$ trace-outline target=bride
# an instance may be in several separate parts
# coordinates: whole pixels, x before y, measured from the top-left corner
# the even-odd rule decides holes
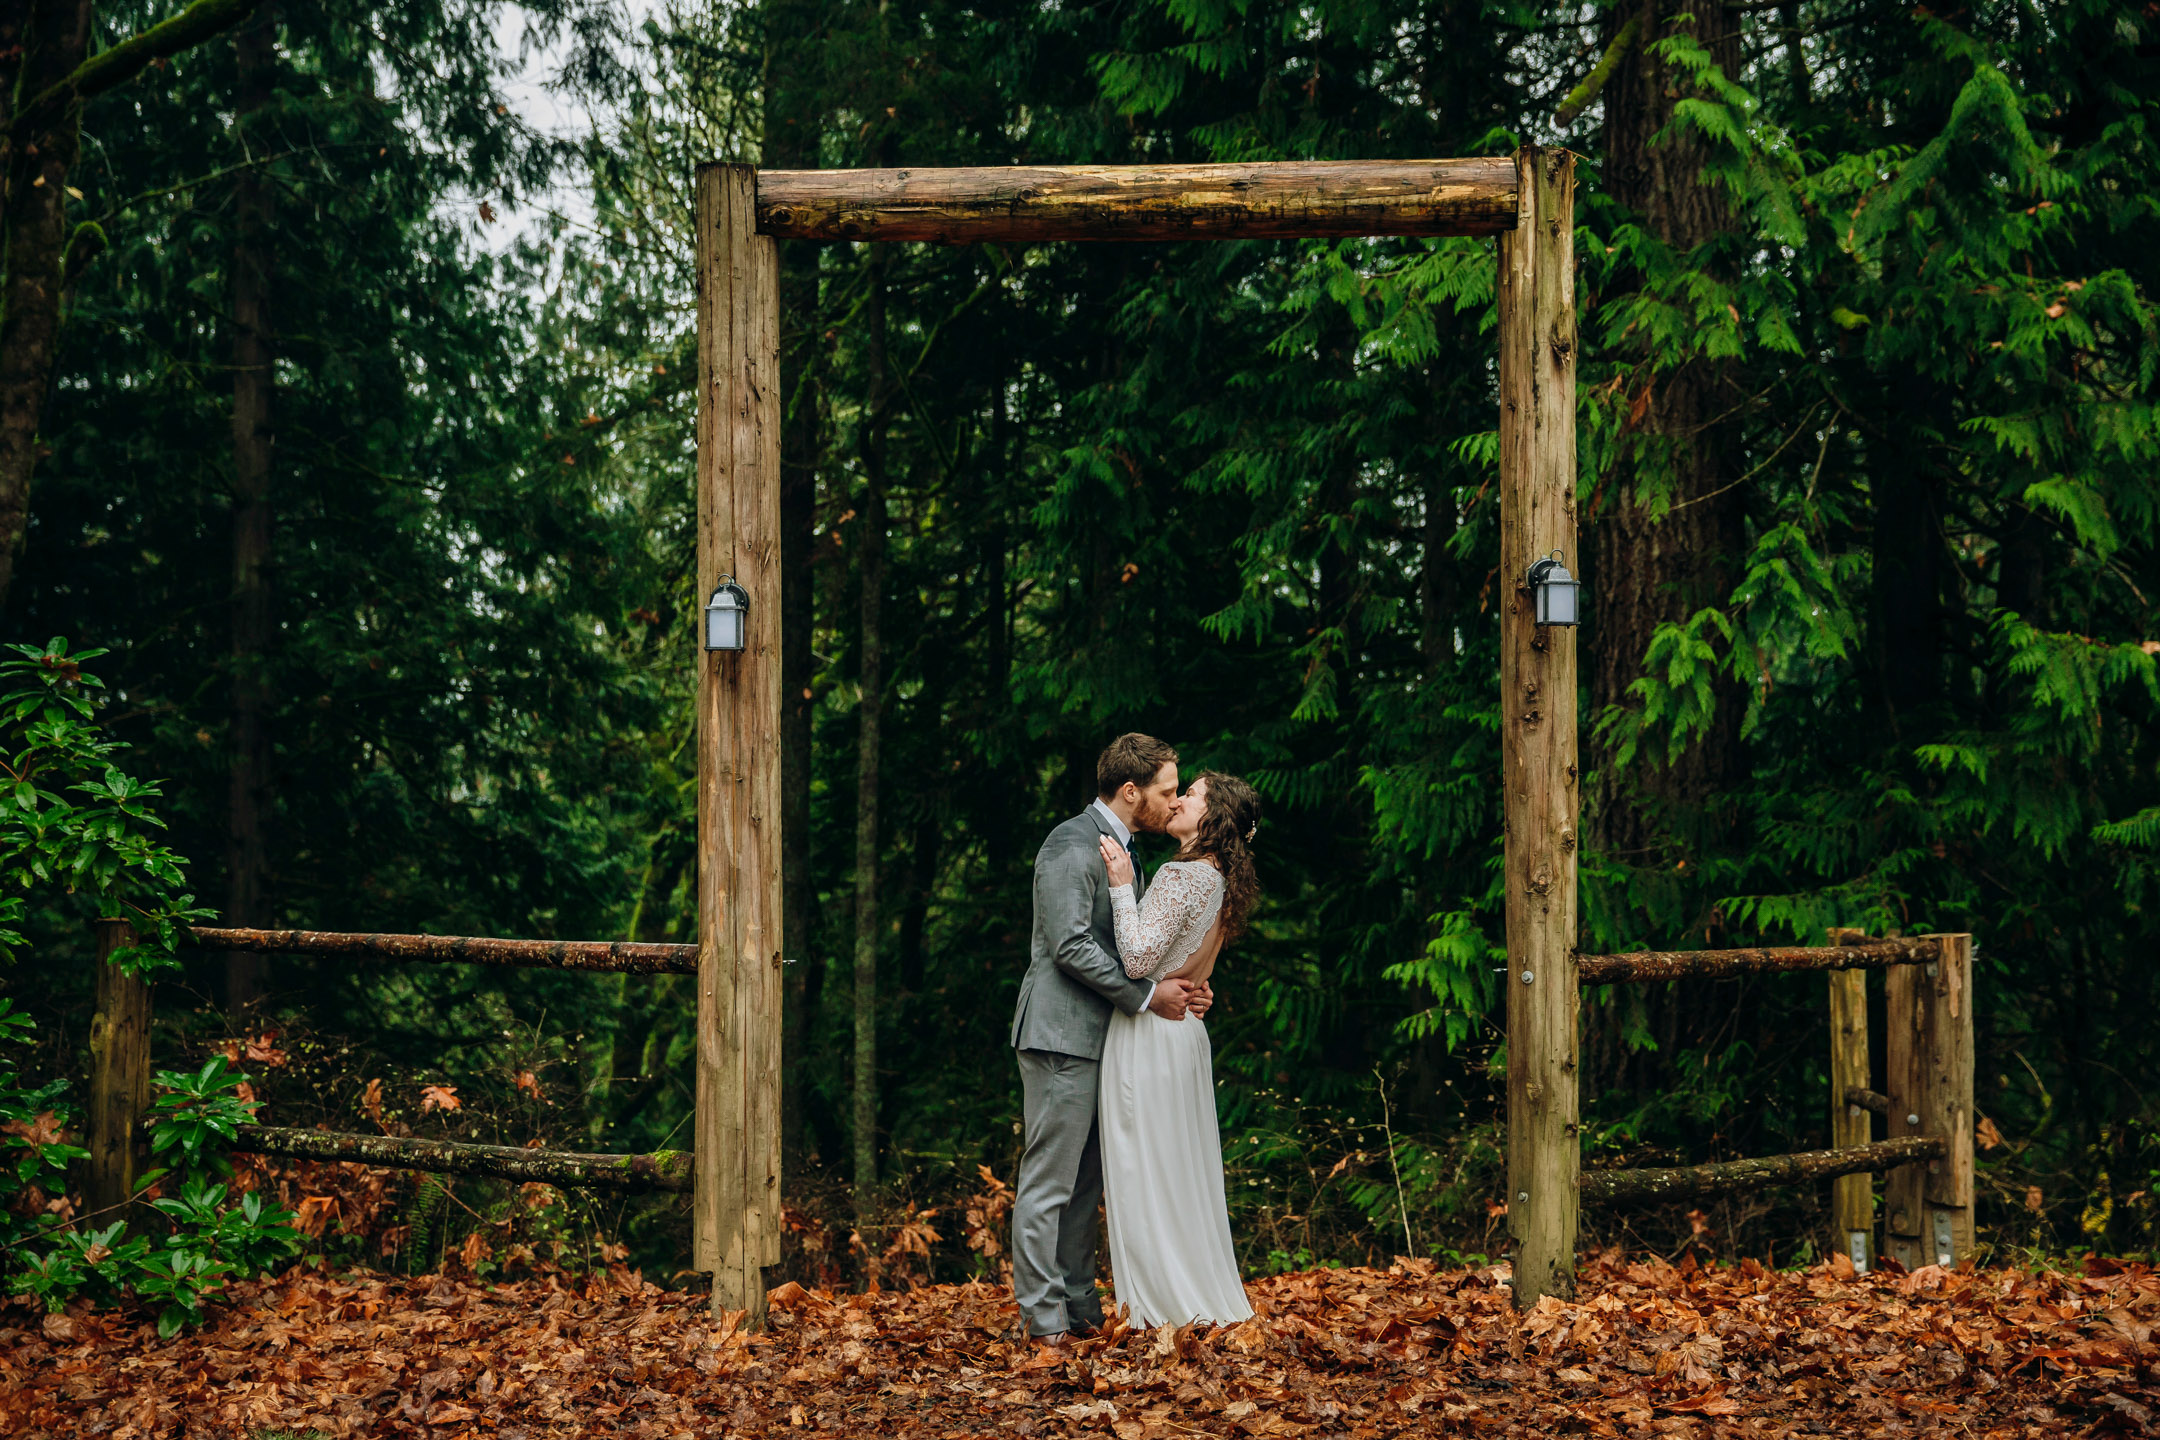
[[[1100,1069],[1099,1132],[1115,1297],[1134,1326],[1241,1321],[1253,1315],[1240,1279],[1227,1216],[1210,1044],[1204,1022],[1196,1016],[1173,1022],[1147,1011],[1119,1012],[1110,1019]],[[1129,977],[1159,981],[1177,977],[1204,986],[1223,944],[1240,936],[1258,889],[1249,847],[1257,827],[1260,802],[1251,787],[1237,777],[1211,773],[1200,776],[1171,810],[1166,831],[1181,847],[1151,881],[1141,907],[1133,899],[1134,864],[1125,848],[1102,839],[1120,959]]]

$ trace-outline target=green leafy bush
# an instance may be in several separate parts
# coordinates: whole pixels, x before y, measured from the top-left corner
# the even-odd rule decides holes
[[[297,1252],[301,1242],[291,1213],[255,1194],[228,1195],[231,1166],[224,1151],[253,1113],[240,1091],[248,1077],[232,1072],[221,1055],[194,1072],[163,1072],[148,1124],[152,1153],[161,1163],[138,1182],[138,1199],[157,1186],[168,1192],[145,1203],[160,1219],[136,1227],[118,1216],[99,1227],[63,1218],[68,1165],[89,1155],[65,1138],[76,1113],[65,1103],[66,1080],[33,1081],[7,1055],[28,1038],[34,1022],[0,997],[0,1268],[8,1289],[57,1310],[79,1295],[110,1303],[130,1295],[155,1310],[164,1336],[201,1319],[203,1303],[233,1275],[252,1275]],[[101,685],[82,665],[103,651],[69,653],[64,639],[43,647],[11,646],[18,657],[0,663],[0,953],[11,959],[33,894],[68,896],[99,914],[124,914],[134,925],[138,942],[115,953],[110,962],[132,972],[172,966],[184,925],[205,914],[182,889],[184,860],[155,837],[164,824],[148,808],[159,788],[125,774],[111,759],[121,747],[96,726],[90,693]]]
[[[232,1170],[224,1148],[251,1116],[251,1104],[237,1093],[246,1080],[219,1055],[195,1072],[161,1072],[157,1078],[163,1090],[147,1120],[153,1154],[170,1162],[146,1174],[138,1184],[138,1196],[162,1182],[178,1191],[146,1202],[170,1227],[162,1236],[133,1232],[124,1218],[98,1228],[66,1222],[42,1203],[46,1194],[64,1187],[66,1165],[88,1153],[62,1139],[71,1114],[60,1101],[65,1081],[27,1086],[13,1066],[0,1061],[0,1125],[16,1162],[0,1173],[0,1235],[8,1247],[10,1292],[33,1297],[55,1312],[80,1295],[108,1304],[131,1295],[157,1312],[160,1333],[167,1336],[202,1318],[204,1304],[231,1277],[256,1275],[296,1253],[302,1242],[292,1213],[252,1192],[232,1197],[225,1182]],[[0,998],[0,1040],[24,1040],[30,1023]]]
[[[124,916],[132,922],[138,941],[114,953],[113,962],[130,972],[177,965],[175,951],[185,924],[211,915],[184,892],[183,859],[156,837],[165,825],[148,807],[161,789],[124,773],[112,759],[124,746],[107,738],[95,722],[92,694],[103,682],[82,667],[106,651],[93,649],[70,654],[64,637],[42,646],[9,645],[17,658],[0,659],[0,830],[0,956],[13,959],[32,888],[67,896],[98,914]]]

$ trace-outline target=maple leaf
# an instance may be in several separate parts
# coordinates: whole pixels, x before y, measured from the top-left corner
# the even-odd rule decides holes
[[[378,1078],[367,1081],[361,1104],[362,1112],[368,1119],[379,1127],[384,1125],[382,1106],[382,1081]]]
[[[1725,1394],[1725,1387],[1721,1386],[1703,1394],[1672,1403],[1662,1404],[1659,1408],[1676,1412],[1723,1416],[1738,1414],[1742,1408],[1740,1404]]]
[[[289,1059],[287,1054],[275,1046],[276,1030],[264,1031],[260,1036],[247,1038],[243,1043],[245,1059],[275,1068],[287,1064]]]
[[[1682,1382],[1689,1385],[1706,1385],[1716,1378],[1715,1368],[1722,1359],[1723,1342],[1718,1336],[1694,1335],[1682,1339],[1658,1357],[1655,1369],[1659,1376],[1678,1375]]]
[[[325,1195],[311,1195],[303,1197],[295,1213],[297,1227],[310,1236],[318,1238],[323,1235],[330,1218],[337,1213],[339,1207],[336,1197]]]
[[[461,1102],[456,1093],[456,1087],[448,1085],[430,1085],[422,1088],[422,1113],[439,1109],[448,1112],[455,1112],[461,1108]]]
[[[11,1120],[0,1126],[0,1131],[23,1138],[31,1147],[41,1147],[66,1143],[66,1132],[55,1111],[48,1109],[37,1114],[29,1121]]]
[[[1981,1116],[1975,1128],[1974,1138],[1983,1148],[1991,1150],[2003,1146],[2006,1142],[1991,1117]]]
[[[515,1089],[529,1093],[536,1102],[546,1103],[536,1076],[531,1070],[520,1070],[515,1077]]]

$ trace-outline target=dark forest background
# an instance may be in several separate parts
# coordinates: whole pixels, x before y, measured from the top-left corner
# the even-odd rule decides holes
[[[109,246],[73,276],[5,638],[106,646],[104,722],[151,778],[201,898],[232,924],[577,938],[693,939],[691,167],[718,158],[785,168],[1482,155],[1541,140],[1579,152],[1585,720],[1584,949],[1820,942],[1828,925],[1977,936],[1982,1238],[2001,1256],[2160,1244],[2156,916],[2160,394],[2160,13],[2145,3],[1494,3],[1490,0],[896,0],[661,7],[639,22],[600,5],[288,3],[89,102],[70,206]],[[1261,788],[1263,908],[1219,973],[1214,1032],[1236,1231],[1253,1269],[1398,1253],[1491,1254],[1502,1243],[1494,976],[1499,950],[1493,246],[1485,241],[784,248],[786,593],[787,737],[787,1156],[801,1274],[967,1273],[996,1259],[963,1239],[1013,1174],[1019,1095],[1004,1033],[1022,967],[1035,840],[1087,799],[1099,745],[1140,728]],[[623,1151],[686,1139],[694,1001],[689,980],[197,958],[157,991],[161,1064],[248,1035],[268,1119]],[[1820,979],[1775,977],[1584,997],[1584,1154],[1591,1165],[1732,1157],[1826,1144],[1828,1022]],[[678,1266],[687,1222],[680,1202],[594,1203],[418,1180],[311,1215],[334,1257],[407,1265],[507,1263],[515,1241]],[[1826,1190],[1586,1217],[1592,1242],[1803,1259],[1828,1248]],[[79,1067],[94,963],[85,907],[47,894],[1,987],[40,1015],[46,1068]],[[540,46],[596,127],[568,140],[532,131],[508,102],[504,35]],[[164,4],[98,4],[103,44],[163,18]],[[256,315],[272,364],[236,360],[237,314]],[[855,1092],[857,1027],[876,1033],[875,1088]],[[323,1168],[286,1181],[324,1196],[359,1183]],[[1597,71],[1571,126],[1554,114]]]

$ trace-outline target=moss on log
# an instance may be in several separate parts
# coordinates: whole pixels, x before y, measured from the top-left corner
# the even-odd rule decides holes
[[[1578,956],[1578,978],[1582,984],[1640,983],[1688,979],[1727,978],[1756,973],[1841,970],[1933,962],[1941,958],[1939,938],[1927,936],[1825,947],[1783,947]]]
[[[240,1152],[362,1164],[446,1174],[474,1175],[520,1182],[542,1182],[565,1188],[601,1189],[625,1193],[690,1190],[692,1181],[692,1153],[685,1151],[663,1151],[650,1154],[595,1154],[494,1146],[390,1136],[347,1134],[305,1129],[248,1125],[240,1127],[232,1148]]]
[[[1857,1173],[1882,1171],[1945,1156],[1946,1144],[1938,1137],[1912,1137],[1845,1149],[1786,1154],[1676,1168],[1585,1171],[1579,1178],[1580,1193],[1584,1201],[1663,1200],[1736,1193],[1782,1185],[1809,1183]]]
[[[192,931],[192,943],[206,949],[257,953],[308,954],[355,960],[461,963],[606,972],[695,974],[697,967],[697,946],[688,944],[588,941],[552,941],[471,937],[198,927]]]

